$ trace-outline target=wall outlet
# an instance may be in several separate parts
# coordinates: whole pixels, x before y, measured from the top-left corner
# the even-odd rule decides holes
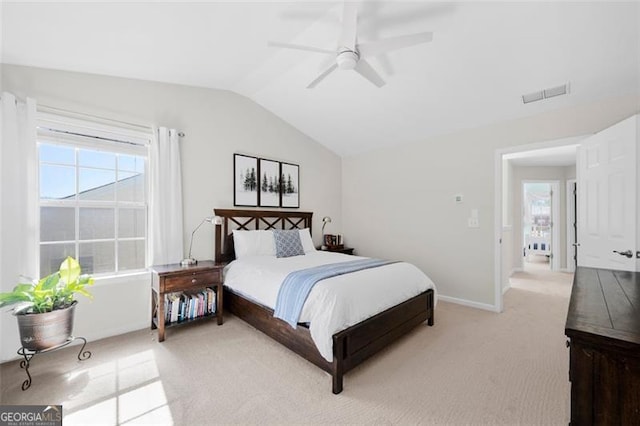
[[[471,228],[479,228],[479,219],[476,217],[470,217],[472,218],[468,218],[468,227]]]

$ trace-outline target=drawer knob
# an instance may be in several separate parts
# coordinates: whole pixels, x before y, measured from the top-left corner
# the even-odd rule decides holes
[[[194,278],[190,281],[194,284],[197,282],[197,279]]]

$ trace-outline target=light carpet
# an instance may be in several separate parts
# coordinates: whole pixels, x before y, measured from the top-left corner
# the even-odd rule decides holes
[[[33,385],[24,393],[19,387],[26,376],[16,361],[0,365],[1,404],[63,404],[64,425],[117,424],[165,424],[188,425],[231,424],[340,424],[565,425],[569,422],[568,350],[565,346],[564,327],[571,279],[569,274],[557,274],[538,280],[534,274],[522,273],[514,276],[512,287],[505,295],[505,312],[497,314],[443,302],[437,304],[435,327],[421,326],[404,338],[345,375],[344,390],[340,395],[332,395],[330,376],[233,316],[227,314],[224,325],[218,326],[212,321],[167,329],[167,340],[158,344],[155,332],[144,330],[89,343],[93,356],[81,363],[76,358],[78,346],[36,356],[32,362]]]

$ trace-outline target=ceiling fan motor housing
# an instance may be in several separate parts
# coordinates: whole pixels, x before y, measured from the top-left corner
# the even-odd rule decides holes
[[[357,51],[353,51],[348,49],[346,50],[342,50],[337,54],[336,61],[339,69],[344,70],[350,70],[354,69],[359,59],[359,55]]]

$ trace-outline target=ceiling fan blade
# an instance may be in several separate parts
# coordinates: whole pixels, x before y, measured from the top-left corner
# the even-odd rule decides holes
[[[385,82],[375,70],[371,66],[366,60],[360,58],[358,61],[354,70],[371,82],[371,83],[380,88],[385,85]]]
[[[268,46],[275,47],[279,47],[307,51],[333,55],[336,55],[336,51],[308,46],[287,43],[268,41]]]
[[[335,63],[332,65],[324,71],[306,87],[309,89],[313,88],[331,73],[335,70],[337,69],[337,64]]]
[[[433,37],[433,32],[424,32],[422,33],[418,33],[394,37],[361,44],[358,45],[358,50],[362,58],[363,57],[369,57],[379,55],[391,51],[418,44],[432,41]]]
[[[355,50],[357,39],[357,3],[350,1],[345,1],[344,4],[342,20],[342,28],[339,42],[341,47],[345,47],[351,50]]]

